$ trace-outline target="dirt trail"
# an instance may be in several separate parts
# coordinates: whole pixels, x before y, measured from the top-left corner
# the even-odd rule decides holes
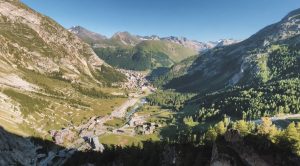
[[[279,117],[275,116],[270,118],[273,122],[276,121],[280,120],[284,120],[292,118],[300,118],[300,114],[286,114],[288,115],[278,116]],[[256,119],[258,120],[254,120],[251,122],[258,123],[262,123],[262,120],[260,119]]]

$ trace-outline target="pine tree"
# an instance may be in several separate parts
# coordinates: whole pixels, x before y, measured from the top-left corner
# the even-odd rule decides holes
[[[285,132],[284,136],[286,139],[291,145],[292,150],[297,154],[300,155],[300,134],[297,130],[295,123],[293,122],[294,123],[290,123],[286,129]]]
[[[259,127],[258,125],[258,134],[266,136],[273,142],[277,141],[276,140],[276,136],[280,133],[279,132],[275,125],[273,125],[271,119],[267,117],[263,117],[262,119],[262,123]]]
[[[237,131],[238,129],[240,133],[243,137],[244,136],[250,133],[250,132],[247,122],[243,120],[240,120],[236,122],[234,126],[234,127]]]
[[[220,121],[220,122],[216,124],[215,129],[216,133],[219,135],[224,135],[227,129],[224,122],[222,121]]]
[[[285,131],[285,136],[287,139],[287,140],[291,141],[295,141],[299,139],[299,134],[297,130],[296,126],[294,122],[293,122],[289,124]]]
[[[258,133],[262,135],[268,135],[270,132],[272,126],[272,122],[270,118],[266,117],[262,117],[261,119],[262,121],[261,125],[258,126]]]
[[[218,134],[217,133],[214,128],[210,127],[209,126],[208,132],[207,130],[205,137],[206,135],[206,140],[211,141],[217,140],[216,139]]]

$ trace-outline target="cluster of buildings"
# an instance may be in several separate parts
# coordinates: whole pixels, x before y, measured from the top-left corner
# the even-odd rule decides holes
[[[154,130],[159,127],[157,124],[153,123],[144,123],[141,125],[137,125],[135,128],[136,133],[139,134],[145,135],[152,134],[156,131]]]
[[[125,75],[128,79],[128,81],[122,84],[122,88],[129,89],[142,89],[150,85],[148,81],[146,79],[144,74],[140,72],[130,70],[118,69],[119,71]]]

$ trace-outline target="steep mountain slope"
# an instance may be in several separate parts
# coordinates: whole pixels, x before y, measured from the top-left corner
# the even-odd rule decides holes
[[[180,63],[175,63],[172,67],[168,68],[159,68],[155,70],[154,70],[150,73],[149,78],[155,86],[160,87],[164,86],[165,84],[174,79],[182,76],[188,73],[188,70],[189,68],[198,57],[199,56],[201,56],[201,54],[199,55],[192,56],[179,62]]]
[[[173,80],[167,84],[167,88],[174,88],[183,91],[205,92],[219,90],[229,86],[238,85],[244,85],[254,83],[266,82],[283,76],[284,75],[279,75],[275,68],[285,67],[280,65],[290,65],[293,69],[294,72],[298,73],[298,67],[299,58],[297,53],[299,45],[299,32],[300,17],[299,19],[300,10],[295,10],[282,19],[280,22],[269,26],[263,29],[246,40],[239,43],[224,47],[217,47],[200,56],[195,61],[189,68],[187,74],[179,78]],[[285,60],[284,62],[289,64],[284,64],[281,60]],[[277,64],[275,67],[271,66]]]
[[[19,2],[15,1],[8,2],[6,1],[1,1],[1,9],[0,7],[1,21],[1,43],[4,43],[1,49],[1,63],[4,68],[5,73],[15,73],[13,71],[22,71],[22,69],[26,69],[49,75],[59,75],[59,77],[72,81],[82,81],[83,74],[87,78],[100,83],[102,80],[97,80],[95,76],[99,74],[101,70],[101,66],[106,64],[100,59],[99,59],[90,47],[74,35],[63,28],[52,20],[33,11]]]
[[[1,44],[0,51],[0,125],[10,132],[17,133],[21,135],[35,135],[49,138],[49,130],[59,129],[71,124],[79,123],[93,116],[97,115],[105,114],[112,110],[114,106],[122,103],[125,99],[121,96],[114,96],[110,94],[115,91],[123,91],[116,88],[108,88],[108,86],[114,86],[121,82],[126,80],[125,76],[107,64],[97,56],[89,45],[85,43],[75,35],[68,31],[51,19],[36,12],[26,6],[22,3],[16,0],[0,0],[0,40]]]

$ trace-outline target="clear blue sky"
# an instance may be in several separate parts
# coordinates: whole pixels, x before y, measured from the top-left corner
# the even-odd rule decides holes
[[[103,34],[109,37],[114,33],[120,31],[127,31],[133,34],[143,35],[176,36],[182,36],[201,41],[215,41],[222,38],[226,38],[245,39],[267,25],[277,22],[289,12],[300,7],[300,0],[20,0],[32,8],[52,18],[67,28],[69,28],[74,25],[80,25],[98,33]]]

